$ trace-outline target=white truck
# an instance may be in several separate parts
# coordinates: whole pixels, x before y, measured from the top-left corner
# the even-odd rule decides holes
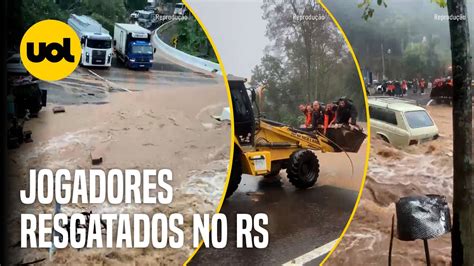
[[[182,3],[176,3],[175,8],[173,14],[173,15],[178,16],[185,16],[187,12],[187,10],[186,6]]]
[[[80,15],[72,14],[68,20],[68,25],[72,27],[78,35],[81,41],[82,53],[80,64],[84,66],[110,67],[111,65],[113,52],[112,45],[112,38],[108,31],[98,22],[92,18],[84,15]]]
[[[128,68],[135,69],[143,69],[147,70],[151,68],[153,63],[153,55],[156,50],[152,46],[150,41],[151,37],[151,32],[137,24],[128,24],[116,23],[114,29],[114,36],[113,40],[115,51],[117,56]]]

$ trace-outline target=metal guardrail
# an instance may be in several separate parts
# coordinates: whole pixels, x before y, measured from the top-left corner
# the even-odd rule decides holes
[[[160,26],[155,32],[154,37],[158,46],[157,48],[171,57],[188,65],[207,71],[222,75],[222,72],[219,64],[188,54],[173,47],[164,42],[159,36],[162,32],[166,30],[178,21],[171,21],[167,22]]]

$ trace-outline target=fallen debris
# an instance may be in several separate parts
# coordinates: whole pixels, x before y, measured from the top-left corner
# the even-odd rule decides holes
[[[222,111],[220,116],[214,115],[210,116],[213,118],[219,121],[230,121],[230,108],[228,107],[224,107]]]
[[[64,113],[65,111],[65,107],[63,106],[55,106],[55,108],[54,106],[52,110],[54,114],[58,113]]]
[[[103,161],[103,157],[102,153],[101,153],[96,150],[92,151],[91,151],[90,155],[91,157],[91,161],[93,165],[97,165],[102,163]]]

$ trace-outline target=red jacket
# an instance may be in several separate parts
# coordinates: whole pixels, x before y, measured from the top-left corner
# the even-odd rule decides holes
[[[306,111],[305,112],[305,127],[308,128],[309,128],[312,122],[312,112]]]

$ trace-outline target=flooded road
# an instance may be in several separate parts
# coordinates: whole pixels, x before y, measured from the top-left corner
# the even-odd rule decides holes
[[[181,249],[90,249],[78,250],[71,248],[60,250],[49,260],[48,249],[20,249],[18,242],[20,238],[20,213],[53,213],[54,206],[38,204],[19,206],[8,222],[13,236],[10,240],[12,254],[17,254],[15,263],[25,263],[45,259],[42,263],[89,264],[154,264],[158,261],[167,264],[182,264],[192,252],[191,218],[193,213],[213,213],[221,197],[226,176],[229,156],[230,126],[228,122],[218,122],[210,116],[220,113],[223,107],[228,106],[226,89],[222,77],[186,70],[177,64],[164,70],[159,69],[164,66],[157,62],[156,68],[147,72],[130,70],[116,65],[109,69],[89,69],[80,67],[68,78],[55,82],[40,82],[40,88],[48,90],[48,106],[39,112],[39,117],[26,122],[24,130],[32,130],[33,142],[24,144],[19,148],[10,152],[9,160],[10,168],[9,177],[15,189],[10,196],[11,202],[19,202],[19,190],[27,188],[28,169],[48,168],[55,170],[63,167],[69,170],[99,168],[106,171],[110,169],[172,169],[174,194],[171,205],[121,204],[68,204],[62,206],[62,212],[69,214],[87,211],[95,213],[144,213],[150,215],[160,212],[165,214],[182,213],[184,217],[185,246]],[[100,165],[91,165],[91,151],[102,155],[103,161]],[[53,114],[52,108],[60,105],[65,107],[66,113]],[[173,64],[166,60],[163,64]]]
[[[294,263],[295,259],[310,254],[311,258],[303,262],[309,265],[316,265],[323,260],[328,251],[324,251],[319,254],[312,256],[320,247],[332,242],[339,237],[353,210],[358,194],[364,170],[366,155],[366,141],[357,154],[349,154],[354,166],[353,173],[348,159],[344,153],[316,153],[320,161],[321,167],[319,179],[314,187],[306,190],[297,190],[287,181],[286,172],[281,171],[278,179],[269,181],[259,177],[244,175],[237,191],[224,203],[221,212],[226,214],[229,219],[228,238],[228,243],[225,249],[202,248],[191,261],[191,265],[209,265],[216,261],[224,265],[276,265],[288,263]],[[236,229],[235,218],[237,213],[267,213],[270,222],[266,227],[269,233],[269,246],[264,249],[236,249]]]
[[[452,158],[453,154],[452,143],[452,107],[445,105],[433,105],[426,108],[439,128],[440,138],[437,140],[399,150],[378,139],[372,139],[372,144],[368,175],[360,204],[349,229],[341,243],[328,261],[328,265],[362,264],[367,265],[382,265],[387,263],[392,216],[395,212],[395,203],[401,197],[414,195],[433,194],[446,195],[451,211],[453,186],[452,181]],[[425,265],[425,257],[422,240],[406,242],[395,239],[394,241],[392,261],[394,265]],[[429,240],[431,263],[435,265],[451,265],[451,246],[450,233],[436,239]],[[421,100],[427,103],[427,95],[422,96],[416,95]]]

